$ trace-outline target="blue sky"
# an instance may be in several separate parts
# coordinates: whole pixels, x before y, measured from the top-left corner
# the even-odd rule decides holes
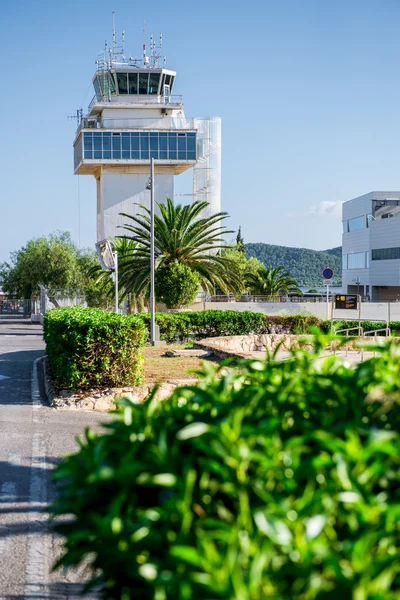
[[[241,225],[245,241],[324,249],[341,243],[340,203],[372,190],[399,190],[400,125],[399,116],[400,0],[247,0],[204,0],[200,3],[154,0],[150,3],[121,0],[115,6],[103,0],[40,0],[2,0],[0,26],[2,69],[0,172],[1,215],[0,224],[0,261],[31,239],[58,230],[70,230],[74,239],[83,246],[94,246],[96,234],[96,203],[95,180],[89,176],[74,177],[72,146],[76,124],[66,118],[80,108],[86,109],[93,94],[91,82],[98,53],[111,38],[112,10],[116,11],[116,30],[125,29],[126,50],[139,57],[143,40],[143,22],[146,18],[148,34],[163,32],[167,65],[178,72],[174,91],[183,95],[187,117],[221,115],[223,128],[223,155],[222,206],[231,216],[229,224],[233,230]],[[186,173],[177,179],[176,193],[190,193],[191,182]]]

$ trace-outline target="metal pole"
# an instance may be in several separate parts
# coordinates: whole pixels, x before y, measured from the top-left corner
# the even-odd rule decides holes
[[[150,341],[153,346],[155,343],[155,261],[154,238],[154,195],[155,191],[154,168],[154,158],[151,158],[150,180],[151,182],[151,195],[150,210],[151,216],[150,239]]]
[[[327,283],[326,284],[326,320],[329,320],[329,285],[331,284]]]
[[[115,277],[115,312],[119,314],[119,299],[118,278],[118,253],[114,251],[114,257],[115,269],[114,273]]]

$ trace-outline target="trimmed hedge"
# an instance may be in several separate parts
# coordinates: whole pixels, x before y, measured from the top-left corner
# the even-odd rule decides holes
[[[329,331],[330,322],[325,322],[313,316],[302,315],[288,316],[267,316],[262,313],[246,311],[242,312],[231,310],[207,310],[195,312],[184,311],[172,313],[156,312],[156,323],[160,326],[160,339],[170,342],[187,339],[190,335],[197,339],[233,335],[239,335],[271,333],[294,333],[299,334],[308,333],[310,326],[317,326],[324,331]],[[150,325],[150,316],[146,313],[141,313],[140,315],[149,329]]]
[[[54,383],[61,388],[71,389],[104,386],[139,385],[142,381],[142,358],[139,349],[144,345],[146,337],[145,326],[142,319],[135,315],[124,316],[92,308],[69,307],[47,311],[44,320],[44,337],[49,364]]]
[[[386,324],[384,321],[361,321],[361,325],[364,331],[365,332],[384,328]],[[358,320],[343,320],[339,321],[334,321],[334,328],[335,330],[354,327],[358,327],[359,323]],[[392,333],[396,335],[400,335],[400,321],[391,321],[389,324]],[[379,333],[376,335],[384,335],[384,333]]]
[[[400,348],[389,344],[377,350],[377,357],[351,368],[333,356],[325,359],[299,349],[288,362],[244,361],[235,369],[204,367],[203,378],[198,387],[183,387],[162,403],[152,400],[136,406],[126,400],[103,436],[88,430],[78,453],[67,458],[55,471],[59,495],[52,507],[53,517],[68,517],[56,522],[55,530],[65,536],[64,554],[57,565],[90,564],[93,569],[92,587],[98,585],[102,599],[181,600],[259,600],[265,598],[284,600],[396,600],[400,586],[399,540],[400,536],[399,480],[400,462]],[[319,336],[315,344],[321,351],[326,341]]]

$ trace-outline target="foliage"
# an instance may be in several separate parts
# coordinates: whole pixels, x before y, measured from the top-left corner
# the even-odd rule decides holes
[[[177,262],[172,262],[158,268],[155,278],[155,289],[156,301],[165,303],[168,309],[175,308],[180,308],[188,305],[192,303],[196,297],[200,287],[200,276],[185,264]]]
[[[297,248],[259,243],[247,243],[245,246],[247,257],[254,257],[261,261],[266,266],[270,266],[274,267],[283,266],[298,283],[301,286],[317,286],[321,285],[322,279],[322,272],[324,268],[328,267],[332,268],[335,274],[332,280],[333,285],[341,285],[342,259],[342,251],[341,247],[331,249],[324,251],[319,251],[303,248]]]
[[[129,313],[143,310],[145,300],[143,295],[139,295],[126,291],[120,281],[122,273],[129,269],[135,257],[135,252],[137,248],[137,243],[132,240],[124,238],[115,238],[110,240],[113,251],[118,253],[119,294],[120,305],[124,298],[128,301],[128,311]],[[114,307],[115,295],[115,284],[112,277],[112,272],[103,270],[102,269],[98,259],[95,265],[89,271],[90,276],[94,282],[95,288],[101,290],[107,299],[107,303],[110,308]]]
[[[265,327],[268,322],[265,316],[260,313],[254,313],[247,311],[242,312],[230,310],[206,310],[206,311],[166,313],[156,313],[155,319],[157,324],[160,328],[160,336],[162,340],[172,342],[177,339],[185,339],[192,336],[198,339],[212,337],[231,335],[245,335],[252,332],[257,333],[262,333]],[[139,315],[144,319],[148,327],[150,318],[148,314]]]
[[[244,252],[241,251],[237,246],[231,247],[227,246],[221,250],[221,255],[230,260],[238,274],[239,283],[234,292],[237,296],[246,291],[246,277],[251,274],[256,274],[263,265],[260,261],[253,257],[247,258]]]
[[[317,289],[313,288],[309,289],[307,293],[317,294],[321,294],[320,293]]]
[[[235,248],[238,251],[243,254],[245,254],[245,249],[244,240],[241,234],[241,228],[240,225],[237,234]]]
[[[171,314],[162,312],[155,314],[156,323],[160,328],[160,339],[170,342],[187,339],[189,336],[197,339],[233,335],[263,334],[267,333],[298,334],[309,333],[310,326],[317,326],[328,333],[331,323],[310,315],[270,316],[259,313],[248,311],[241,312],[233,310],[206,310],[204,311],[193,311],[176,312]],[[148,313],[143,313],[139,315],[144,321],[148,329],[150,325],[150,317]]]
[[[174,205],[171,199],[167,198],[166,204],[158,204],[160,215],[156,214],[154,219],[155,245],[155,270],[174,262],[186,265],[199,276],[203,290],[213,292],[216,286],[226,292],[236,290],[240,282],[234,266],[230,260],[218,254],[218,250],[223,247],[222,234],[233,233],[226,230],[222,222],[228,217],[227,213],[218,213],[209,217],[201,217],[202,212],[208,207],[208,202],[195,202],[190,205]],[[124,237],[132,240],[138,244],[133,261],[121,270],[120,282],[127,292],[144,293],[148,295],[150,275],[150,231],[151,215],[148,208],[141,206],[143,214],[135,216],[123,214],[129,221],[121,227],[127,232]]]
[[[365,332],[380,329],[386,328],[386,321],[362,321],[361,326]],[[357,320],[335,320],[333,324],[333,328],[335,331],[340,329],[358,327],[360,322]],[[389,325],[392,334],[396,335],[400,335],[400,321],[391,321]],[[383,331],[381,334],[385,335]],[[380,335],[379,333],[376,335]]]
[[[57,232],[46,237],[42,237],[30,240],[24,247],[17,251],[11,253],[11,261],[0,264],[0,274],[3,290],[14,297],[29,298],[39,290],[39,283],[50,289],[78,289],[85,295],[89,305],[106,307],[107,303],[106,295],[101,287],[97,286],[90,274],[91,269],[98,263],[96,253],[89,249],[78,249],[71,237],[69,232]]]
[[[2,263],[1,270],[2,286],[5,291],[18,297],[30,298],[32,293],[38,290],[40,283],[51,288],[64,288],[73,287],[76,279],[76,248],[68,232],[59,232],[46,237],[37,238],[27,242],[26,246],[15,252],[11,252],[11,263]]]
[[[295,292],[301,294],[301,291],[298,289],[296,281],[291,277],[289,273],[285,271],[283,267],[268,268],[262,265],[256,273],[248,273],[246,279],[247,286],[252,294],[271,297],[285,295],[290,292]]]
[[[47,311],[44,320],[44,337],[49,364],[53,379],[58,387],[69,389],[84,388],[100,386],[139,385],[142,380],[142,374],[140,349],[145,343],[145,328],[143,320],[134,315],[124,316],[92,308],[69,307]]]
[[[387,345],[378,356],[353,368],[333,357],[321,359],[318,354],[297,350],[290,361],[276,362],[273,358],[265,362],[244,361],[236,368],[204,366],[200,386],[179,388],[167,401],[150,400],[138,406],[123,399],[120,410],[104,436],[88,430],[78,453],[67,458],[55,471],[59,494],[51,509],[54,516],[70,518],[55,521],[55,531],[66,536],[63,556],[57,564],[69,566],[89,562],[94,572],[92,584],[100,587],[100,598],[117,600],[144,599],[258,600],[265,597],[283,600],[396,600],[400,586],[399,538],[400,398],[400,347]],[[327,341],[319,336],[315,342],[321,351]]]

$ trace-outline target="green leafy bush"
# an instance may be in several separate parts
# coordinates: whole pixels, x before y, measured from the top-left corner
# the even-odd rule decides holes
[[[386,326],[386,322],[382,321],[361,321],[361,325],[365,333],[366,332],[384,328]],[[344,329],[345,328],[358,327],[360,321],[356,320],[339,320],[334,322],[334,330]],[[392,321],[388,324],[393,334],[398,335],[400,332],[400,321]],[[384,335],[384,332],[376,334],[379,335]]]
[[[157,270],[155,280],[155,292],[157,301],[162,302],[169,308],[177,308],[191,304],[196,297],[200,286],[200,276],[184,263],[173,262],[161,267]]]
[[[352,368],[332,356],[323,360],[313,353],[297,350],[290,361],[279,362],[244,361],[235,369],[205,366],[199,386],[180,388],[164,403],[151,400],[136,406],[125,400],[104,436],[88,431],[78,453],[68,458],[55,469],[59,495],[52,507],[57,531],[66,536],[65,552],[58,565],[71,566],[88,560],[94,570],[92,585],[99,585],[101,599],[182,600],[259,600],[265,598],[284,600],[395,600],[400,588],[399,534],[400,530],[399,461],[400,348],[387,345],[377,357]],[[315,346],[322,350],[325,341],[318,336]],[[73,518],[60,521],[56,517],[67,515]]]
[[[64,388],[85,388],[99,386],[139,385],[142,380],[142,358],[139,350],[145,343],[145,325],[142,319],[135,315],[124,316],[92,308],[71,307],[47,311],[44,321],[44,336],[50,369],[56,386]]]
[[[310,326],[318,326],[324,331],[329,331],[330,322],[325,322],[313,316],[304,315],[284,316],[267,316],[262,313],[247,311],[241,312],[233,310],[206,310],[194,312],[190,311],[170,313],[156,313],[156,323],[160,326],[160,338],[168,342],[172,342],[178,339],[182,340],[192,336],[197,339],[230,335],[239,335],[271,333],[294,333],[299,334],[308,333]],[[148,314],[141,314],[148,328],[150,324],[150,318]]]

